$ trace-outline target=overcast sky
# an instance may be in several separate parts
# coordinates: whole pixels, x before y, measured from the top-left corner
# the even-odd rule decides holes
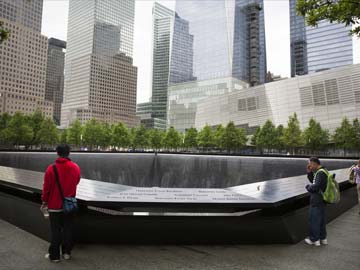
[[[266,45],[267,49],[267,69],[277,75],[288,77],[290,76],[290,53],[289,0],[264,0],[265,12]],[[152,18],[152,7],[155,0],[136,0],[135,14],[134,41],[134,51],[133,55],[134,61],[134,65],[138,67],[138,83],[137,102],[143,102],[148,101],[151,95],[151,62]],[[45,36],[66,40],[67,32],[68,0],[44,0],[42,27],[42,32]],[[175,1],[166,0],[156,1],[168,7],[173,9],[175,5]]]

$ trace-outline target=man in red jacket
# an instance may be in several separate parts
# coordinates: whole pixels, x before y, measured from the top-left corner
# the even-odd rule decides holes
[[[51,241],[49,249],[49,253],[44,256],[54,262],[60,262],[60,246],[61,246],[63,258],[67,260],[71,258],[71,251],[73,246],[72,233],[74,216],[70,214],[64,214],[62,209],[63,205],[62,199],[56,181],[53,165],[49,165],[45,174],[42,193],[42,200],[43,202],[42,207],[47,207],[49,212],[50,219]],[[78,165],[69,159],[70,149],[69,145],[59,145],[56,149],[58,156],[55,163],[58,173],[59,181],[63,191],[64,197],[75,197],[77,186],[80,180],[80,170]]]

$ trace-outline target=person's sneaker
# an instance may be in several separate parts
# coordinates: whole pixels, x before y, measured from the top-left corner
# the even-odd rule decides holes
[[[60,262],[60,259],[51,260],[50,258],[50,254],[48,252],[46,255],[45,253],[45,258],[51,261],[52,262],[56,263]]]
[[[309,239],[311,238],[306,238],[305,241],[305,243],[309,245],[320,246],[321,244],[320,245],[320,240],[314,241],[314,242]]]
[[[324,239],[320,240],[321,245],[327,245],[328,243],[327,239]]]
[[[71,259],[71,255],[66,253],[65,252],[62,256],[64,260],[70,260]]]

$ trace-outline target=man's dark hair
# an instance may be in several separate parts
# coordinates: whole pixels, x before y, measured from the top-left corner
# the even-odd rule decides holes
[[[62,157],[68,157],[70,153],[70,146],[66,144],[61,144],[56,147],[56,151],[59,156]]]
[[[318,157],[310,157],[309,161],[310,159],[310,162],[313,162],[319,165],[321,165],[321,163]]]

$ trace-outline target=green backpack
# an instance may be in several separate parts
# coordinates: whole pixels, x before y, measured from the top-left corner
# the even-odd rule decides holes
[[[340,192],[339,185],[334,178],[335,176],[329,173],[326,169],[322,168],[323,169],[318,170],[316,174],[321,171],[325,173],[327,176],[327,185],[325,191],[325,192],[320,191],[323,197],[323,200],[327,203],[334,204],[339,202],[340,200]]]

